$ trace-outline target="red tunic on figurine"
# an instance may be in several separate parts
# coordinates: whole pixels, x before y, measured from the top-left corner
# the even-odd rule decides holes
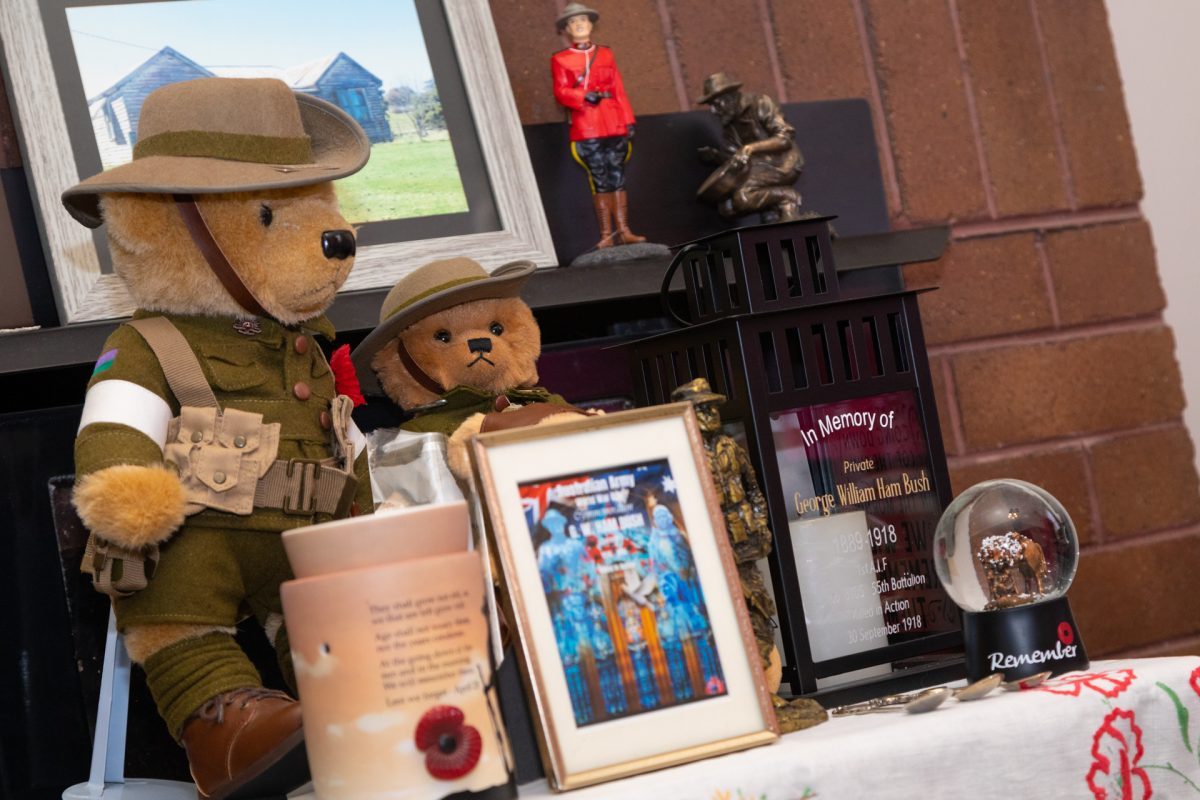
[[[558,103],[570,110],[570,141],[578,141],[615,136],[624,136],[635,121],[612,50],[605,46],[592,44],[585,49],[571,47],[553,54],[551,65],[555,97]],[[601,98],[597,104],[588,103],[585,98],[588,92],[597,92]]]

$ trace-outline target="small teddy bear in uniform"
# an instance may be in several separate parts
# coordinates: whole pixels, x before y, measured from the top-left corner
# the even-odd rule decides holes
[[[217,799],[282,794],[308,781],[299,704],[283,693],[265,690],[258,672],[233,638],[235,624],[249,612],[258,618],[273,640],[285,675],[290,673],[289,647],[282,624],[279,584],[292,577],[279,532],[372,509],[364,439],[350,419],[351,400],[336,393],[334,376],[315,338],[335,335],[325,313],[354,263],[355,238],[338,207],[331,180],[358,171],[370,155],[367,137],[350,117],[331,103],[293,91],[278,80],[207,78],[164,86],[150,94],[142,107],[133,161],[88,179],[64,193],[63,202],[74,217],[91,228],[106,223],[113,264],[140,309],[106,341],[89,384],[75,448],[77,479],[74,504],[92,536],[83,567],[111,598],[131,658],[144,667],[151,692],[171,734],[183,744],[201,798]]]
[[[538,384],[537,362],[541,347],[540,330],[529,306],[520,298],[520,291],[536,267],[529,261],[505,263],[490,274],[469,257],[430,262],[401,279],[388,294],[382,306],[380,323],[351,353],[364,393],[381,392],[412,416],[399,427],[417,433],[439,432],[449,437],[448,459],[452,471],[462,479],[470,472],[466,443],[476,433],[540,423],[550,417],[585,413]]]

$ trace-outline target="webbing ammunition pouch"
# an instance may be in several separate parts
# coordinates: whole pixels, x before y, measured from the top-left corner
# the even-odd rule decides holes
[[[253,512],[256,485],[275,462],[279,444],[280,424],[263,424],[261,414],[214,407],[184,406],[180,415],[169,422],[164,461],[177,471],[188,501],[184,513],[193,514],[207,508],[243,515]]]
[[[153,576],[159,559],[159,548],[155,545],[141,551],[131,551],[101,539],[89,533],[81,566],[81,572],[90,575],[96,590],[111,597],[125,597],[146,587]]]

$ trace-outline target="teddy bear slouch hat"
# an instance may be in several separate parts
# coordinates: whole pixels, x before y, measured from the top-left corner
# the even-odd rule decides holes
[[[63,192],[62,201],[72,216],[88,227],[98,227],[102,222],[99,208],[100,194],[114,192],[189,194],[256,191],[321,183],[350,175],[363,167],[370,153],[370,142],[361,128],[346,112],[331,103],[294,90],[278,79],[219,78],[213,77],[168,84],[148,94],[141,109],[132,161],[88,178]]]

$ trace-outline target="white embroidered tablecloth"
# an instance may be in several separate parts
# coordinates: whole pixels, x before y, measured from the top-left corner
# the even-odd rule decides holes
[[[965,703],[951,700],[933,712],[917,715],[898,713],[838,717],[812,729],[787,735],[776,744],[557,795],[540,782],[521,787],[521,800],[556,797],[562,800],[628,799],[633,800],[842,800],[916,798],[946,798],[956,800],[1074,798],[1093,799],[1200,798],[1200,657],[1094,662],[1088,671],[1060,676],[1033,690],[1015,693],[997,691],[981,700]]]

